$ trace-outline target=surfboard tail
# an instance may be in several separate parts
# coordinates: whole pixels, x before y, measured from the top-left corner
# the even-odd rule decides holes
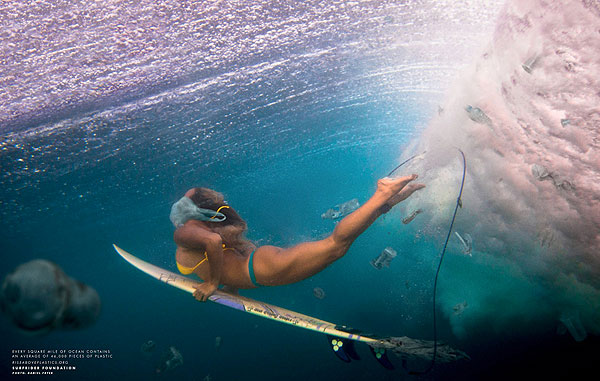
[[[371,352],[374,357],[378,362],[381,365],[385,368],[389,370],[391,370],[395,369],[389,358],[388,358],[386,349],[381,347],[374,347],[370,345],[369,344],[369,348]]]
[[[387,356],[388,351],[392,351],[402,359],[418,358],[423,359],[431,359],[434,354],[435,342],[401,337],[382,337],[370,334],[342,325],[338,325],[319,319],[273,305],[223,291],[218,290],[208,299],[212,302],[234,309],[281,323],[325,334],[330,346],[338,358],[346,362],[360,359],[354,347],[354,341],[366,343],[377,361],[387,369],[394,369]],[[164,269],[138,258],[115,245],[113,245],[118,254],[133,266],[150,276],[166,284],[190,293],[195,291],[194,287],[202,283]],[[469,358],[465,353],[437,342],[436,362],[449,362]]]
[[[332,349],[337,357],[341,360],[345,362],[349,362],[353,359],[356,360],[360,360],[360,358],[354,347],[354,340],[345,339],[329,335],[325,335]]]
[[[351,362],[351,360],[360,360],[360,357],[356,351],[354,346],[355,340],[341,338],[329,335],[326,335],[327,339],[331,348],[339,359],[345,362]],[[389,370],[395,369],[393,365],[387,356],[386,349],[382,347],[369,345],[369,349],[374,357],[380,365]]]

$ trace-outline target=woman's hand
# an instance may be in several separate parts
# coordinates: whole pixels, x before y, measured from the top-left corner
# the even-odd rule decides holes
[[[407,185],[386,203],[391,207],[403,201],[412,195],[416,191],[425,187],[425,185],[420,183],[411,183]]]
[[[406,199],[416,191],[425,187],[425,185],[420,183],[413,183],[412,181],[419,177],[415,174],[409,176],[405,176],[400,178],[384,178],[379,180],[377,186],[377,193],[381,195],[386,200],[385,203],[389,209],[402,201]]]
[[[193,295],[198,301],[205,302],[208,298],[210,296],[216,291],[218,287],[217,286],[207,282],[205,282],[197,286],[193,286],[196,290],[193,294]]]

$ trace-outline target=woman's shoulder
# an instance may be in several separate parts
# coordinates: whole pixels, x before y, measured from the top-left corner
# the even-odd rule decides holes
[[[203,248],[210,244],[222,243],[222,239],[220,235],[207,228],[201,224],[197,223],[193,223],[193,221],[189,221],[176,229],[173,236],[175,243],[179,246],[196,249]]]

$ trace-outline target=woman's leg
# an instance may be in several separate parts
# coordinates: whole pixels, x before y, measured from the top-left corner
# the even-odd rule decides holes
[[[287,249],[271,246],[263,246],[258,248],[254,255],[254,273],[259,284],[271,286],[293,283],[307,278],[321,271],[330,264],[343,256],[357,237],[361,234],[382,214],[398,203],[410,196],[413,192],[424,187],[424,184],[408,184],[416,178],[416,174],[396,179],[385,178],[378,181],[377,189],[373,196],[359,208],[339,222],[330,236],[320,241],[302,243]]]

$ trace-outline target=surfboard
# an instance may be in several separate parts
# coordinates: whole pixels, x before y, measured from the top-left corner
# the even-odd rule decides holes
[[[407,350],[410,346],[407,340],[412,340],[414,345],[415,340],[407,338],[386,338],[369,335],[343,325],[339,325],[270,304],[220,290],[216,290],[207,300],[231,308],[278,322],[321,333],[327,335],[329,343],[337,356],[342,360],[348,362],[352,359],[360,359],[353,346],[353,342],[362,342],[368,344],[371,352],[380,364],[389,369],[394,369],[386,354],[386,349],[394,349],[394,353],[400,348],[400,352],[408,354]],[[121,257],[136,268],[162,282],[190,293],[195,291],[194,286],[202,284],[200,282],[172,272],[147,262],[133,255],[113,244],[114,248]],[[421,350],[425,341],[418,340]]]

